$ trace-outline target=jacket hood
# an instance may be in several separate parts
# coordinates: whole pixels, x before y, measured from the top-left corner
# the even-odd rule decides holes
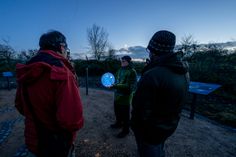
[[[155,58],[152,60],[151,60],[150,64],[146,65],[148,66],[144,68],[146,69],[144,72],[156,66],[161,66],[166,67],[175,73],[180,74],[185,74],[189,71],[189,67],[187,62],[183,61],[182,60],[178,55],[177,53],[168,53],[168,54],[161,56],[159,56]]]
[[[60,80],[62,80],[66,78],[67,76],[67,72],[68,72],[64,67],[63,69],[63,64],[67,66],[68,66],[69,70],[71,68],[73,69],[68,61],[58,54],[55,53],[55,52],[48,50],[42,50],[37,53],[37,55],[32,58],[25,64],[17,64],[16,67],[16,73],[17,81],[20,83],[31,83],[37,81],[45,72],[49,72],[51,78],[56,78]]]
[[[17,79],[19,83],[30,83],[35,81],[39,78],[40,78],[45,71],[50,71],[50,65],[49,65],[45,63],[36,63],[34,64],[26,65],[22,64],[18,64],[16,65],[16,69]]]
[[[165,66],[171,70],[172,71],[178,74],[185,74],[189,71],[189,67],[187,62],[185,62],[177,60],[178,61],[176,61],[172,63],[163,64],[163,66]]]

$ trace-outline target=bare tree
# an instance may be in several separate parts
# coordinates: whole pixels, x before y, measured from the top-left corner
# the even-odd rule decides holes
[[[113,59],[115,58],[115,49],[109,49],[108,52],[108,58]]]
[[[18,59],[23,60],[21,61],[26,61],[33,57],[38,51],[37,49],[30,49],[26,51],[25,50],[21,51],[19,55],[18,53]]]
[[[195,52],[196,52],[198,47],[197,43],[199,43],[195,40],[194,39],[192,35],[190,35],[182,37],[181,42],[181,48],[185,55],[190,56]]]
[[[212,55],[212,56],[223,55],[227,54],[228,50],[224,49],[222,45],[220,44],[214,43],[210,43],[206,45],[207,51],[205,51],[209,53],[208,54]]]
[[[3,65],[3,63],[6,64],[8,66],[10,66],[13,59],[14,61],[15,57],[15,53],[16,53],[14,49],[9,45],[9,41],[3,40],[4,42],[4,44],[0,44],[0,60]]]
[[[108,34],[103,27],[99,26],[98,26],[95,24],[94,23],[92,27],[87,29],[87,35],[90,48],[90,49],[94,55],[94,57],[98,60],[100,60],[102,55],[104,55],[106,50],[108,46]]]
[[[109,44],[108,46],[107,57],[109,59],[115,59],[115,53],[116,51],[112,45],[113,44]]]

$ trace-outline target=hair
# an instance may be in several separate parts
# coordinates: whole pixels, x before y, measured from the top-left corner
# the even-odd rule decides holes
[[[39,42],[40,50],[52,50],[58,52],[62,53],[61,52],[61,44],[65,44],[66,48],[67,47],[66,38],[62,33],[58,31],[57,31],[54,30],[50,31],[41,35]]]

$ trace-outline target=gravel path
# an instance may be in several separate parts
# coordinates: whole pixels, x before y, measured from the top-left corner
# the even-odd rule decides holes
[[[85,123],[84,127],[79,131],[76,143],[76,157],[137,157],[137,152],[134,137],[132,132],[126,137],[122,139],[118,139],[114,136],[121,130],[116,130],[109,128],[109,125],[114,122],[113,105],[113,93],[108,91],[101,90],[89,89],[89,95],[85,96],[85,89],[81,87],[81,96],[83,100]],[[189,120],[187,111],[183,111],[179,125],[175,133],[166,141],[165,148],[167,157],[236,157],[236,130],[225,127],[200,116],[196,116],[194,120]],[[23,119],[14,108],[14,100],[15,90],[8,91],[6,90],[0,90],[0,157],[22,157],[27,154],[27,150],[24,145],[23,129],[24,129]]]

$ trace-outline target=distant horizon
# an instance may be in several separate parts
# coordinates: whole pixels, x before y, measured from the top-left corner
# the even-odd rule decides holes
[[[236,39],[235,41],[218,42],[201,43],[197,43],[197,45],[201,45],[214,44],[221,44],[232,43],[236,43]],[[10,43],[9,41],[8,45],[12,47],[15,51],[19,52],[24,51],[37,49],[38,51],[39,47],[35,48],[21,49],[18,50],[13,47]],[[123,49],[125,49],[133,47],[137,47],[141,46],[139,47],[144,47],[144,48],[148,46],[146,45],[147,46],[137,45],[133,45],[131,46],[121,47],[117,49],[113,49],[117,51]],[[83,52],[73,52],[72,50],[72,53],[76,53],[74,54],[81,53],[85,53]],[[0,42],[0,44],[6,45],[5,44],[4,42]],[[178,43],[180,44],[176,44],[175,46],[179,46],[182,44]]]
[[[130,58],[141,60],[148,58],[148,53],[146,51],[146,46],[142,46],[136,45],[138,46],[134,46],[123,48],[116,50],[115,55],[116,56],[120,57],[125,55],[129,55],[132,57]],[[228,41],[230,42],[219,43],[215,43],[213,44],[217,44],[230,52],[236,52],[236,41]],[[82,53],[72,53],[73,58],[76,59],[86,59],[86,55],[89,58],[93,58],[93,53],[84,52]],[[177,52],[178,50],[178,46],[182,46],[180,45],[175,45],[175,50],[173,51]],[[209,44],[198,44],[204,46]],[[208,43],[211,44],[213,43]],[[234,45],[231,45],[232,44]]]

